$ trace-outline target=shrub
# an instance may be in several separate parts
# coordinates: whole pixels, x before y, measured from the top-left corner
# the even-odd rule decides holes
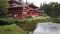
[[[46,22],[50,20],[50,18],[46,18],[45,17],[43,18],[42,18],[38,17],[40,18],[36,17],[34,18],[33,18],[22,20],[17,20],[15,23],[23,29],[23,30],[28,31],[33,31],[35,28],[37,23],[40,22]]]
[[[0,25],[7,25],[8,23],[8,22],[1,20],[0,21]]]
[[[33,18],[31,16],[27,16],[26,18]]]
[[[16,23],[25,24],[29,24],[35,22],[35,23],[40,22],[45,22],[50,20],[50,18],[46,18],[34,17],[36,18],[32,18],[23,20],[16,18],[18,19],[14,18],[0,18],[0,25],[3,24],[1,25],[8,24],[6,25]]]
[[[17,19],[15,23],[23,23],[28,24],[26,23],[30,24],[28,23],[39,22],[46,22],[50,20],[50,18],[41,18],[35,17],[37,18],[33,18],[22,20],[19,19],[18,21]]]
[[[15,20],[12,18],[0,18],[0,25],[7,25],[15,23]]]
[[[55,23],[60,23],[60,19],[55,18],[51,21]]]

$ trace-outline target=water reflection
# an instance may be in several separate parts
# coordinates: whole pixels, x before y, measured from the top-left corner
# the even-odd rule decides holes
[[[58,24],[50,22],[46,22],[44,23],[38,23],[35,30],[34,29],[33,34],[60,34],[60,24]]]

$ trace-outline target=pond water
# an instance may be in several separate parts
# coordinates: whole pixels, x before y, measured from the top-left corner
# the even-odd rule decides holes
[[[32,34],[60,34],[60,24],[58,24],[50,22],[46,22],[42,23],[38,23],[35,29]]]

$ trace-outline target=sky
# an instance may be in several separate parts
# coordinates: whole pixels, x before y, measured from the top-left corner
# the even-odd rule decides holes
[[[47,4],[51,2],[56,2],[60,3],[60,0],[27,0],[27,2],[32,3],[37,6],[40,7],[41,3],[44,4],[42,3],[47,3]],[[26,0],[22,0],[25,2],[26,2]]]

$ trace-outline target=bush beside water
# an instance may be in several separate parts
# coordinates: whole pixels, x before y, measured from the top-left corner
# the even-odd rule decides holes
[[[36,18],[32,18],[23,20],[12,18],[0,18],[1,21],[5,21],[3,23],[3,24],[6,23],[5,25],[8,24],[6,25],[10,24],[14,24],[15,23],[16,24],[26,31],[33,31],[36,26],[37,23],[40,22],[45,22],[50,20],[50,18],[46,18],[45,16],[44,18],[38,17],[34,17]],[[0,22],[0,23],[1,24],[3,22]]]
[[[6,24],[13,24],[13,23],[28,24],[35,22],[37,23],[37,22],[46,22],[50,20],[50,18],[46,18],[45,16],[44,18],[36,17],[35,18],[30,18],[30,19],[21,20],[21,19],[15,19],[15,18],[0,18],[0,21],[1,23],[0,24],[3,22],[4,23],[6,22]],[[2,21],[2,22],[1,22]]]
[[[55,18],[51,21],[55,23],[59,23],[60,25],[60,19]]]
[[[35,28],[37,23],[40,22],[47,22],[52,20],[52,22],[56,23],[60,23],[60,19],[54,19],[56,18],[52,19],[47,17],[36,17],[34,18],[24,19],[24,20],[12,18],[0,18],[0,25],[8,25],[15,24],[22,28],[23,30],[28,31],[33,31]]]

